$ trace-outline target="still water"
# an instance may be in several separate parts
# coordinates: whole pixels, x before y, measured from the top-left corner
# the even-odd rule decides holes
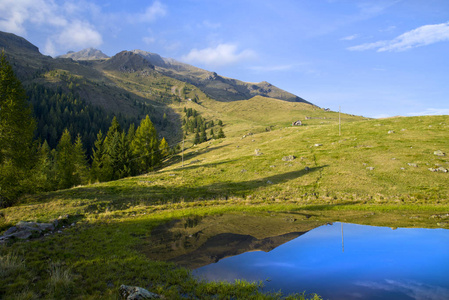
[[[300,292],[317,293],[325,299],[433,299],[438,300],[449,299],[449,230],[441,229],[417,229],[378,227],[341,223],[334,223],[316,228],[268,252],[259,251],[240,254],[194,270],[195,275],[208,280],[225,280],[232,281],[239,279],[264,282],[264,291],[281,291],[285,294]]]

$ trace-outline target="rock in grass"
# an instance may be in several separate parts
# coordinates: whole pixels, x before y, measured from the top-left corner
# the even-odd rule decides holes
[[[294,161],[292,160],[296,159],[296,157],[292,155],[289,155],[282,158],[283,161]]]
[[[162,296],[158,294],[152,293],[145,289],[140,287],[134,286],[121,285],[119,289],[119,294],[120,292],[121,299],[130,300],[151,299],[158,299],[162,298]]]
[[[434,155],[441,156],[445,156],[446,155],[443,151],[439,150],[435,151],[434,150]]]
[[[443,167],[439,167],[437,168],[429,168],[429,171],[436,172],[441,172],[446,173],[449,171]]]
[[[20,221],[16,225],[11,227],[5,232],[3,236],[0,236],[0,241],[5,241],[13,238],[20,239],[27,239],[31,237],[37,237],[42,235],[43,233],[52,231],[55,229],[55,225],[52,223],[41,223],[31,222]]]
[[[261,150],[259,149],[255,149],[255,156],[259,156],[264,154],[263,153],[259,151]]]

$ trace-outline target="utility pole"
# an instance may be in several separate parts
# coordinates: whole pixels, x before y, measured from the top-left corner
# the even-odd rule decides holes
[[[182,168],[184,164],[184,139],[183,137],[182,148]]]
[[[344,254],[344,242],[343,227],[343,222],[341,222],[341,226],[342,240],[342,251]]]
[[[341,106],[339,106],[339,136],[341,136]]]

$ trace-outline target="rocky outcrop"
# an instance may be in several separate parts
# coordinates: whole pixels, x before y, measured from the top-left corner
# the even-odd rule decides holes
[[[69,221],[69,215],[64,215],[66,216],[61,216],[50,223],[42,223],[22,221],[18,222],[15,226],[10,227],[0,238],[0,243],[3,243],[9,240],[14,239],[19,239],[23,240],[32,238],[36,238],[48,233],[51,233],[55,231],[60,228],[65,228]],[[74,226],[74,223],[71,224]]]
[[[121,285],[119,289],[119,292],[121,299],[128,300],[152,299],[159,299],[163,298],[162,296],[151,292],[145,289],[140,287],[134,286]]]

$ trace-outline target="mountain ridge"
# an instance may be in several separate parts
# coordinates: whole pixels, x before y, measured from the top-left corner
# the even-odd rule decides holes
[[[210,71],[191,65],[184,63],[172,58],[165,58],[158,54],[138,49],[132,50],[125,50],[118,53],[111,57],[108,57],[99,50],[88,48],[80,51],[58,56],[57,58],[71,58],[75,60],[104,60],[105,70],[113,70],[115,65],[121,71],[128,72],[132,70],[136,71],[140,71],[146,68],[152,69],[164,75],[196,86],[215,100],[225,102],[241,100],[247,100],[258,95],[291,102],[302,102],[314,105],[306,100],[298,96],[281,89],[265,81],[257,83],[249,82],[245,82],[240,80],[219,75],[215,72]],[[149,65],[141,60],[139,63],[137,58],[130,53],[138,55],[151,64]],[[98,51],[107,57],[98,58],[92,55]],[[123,57],[125,53],[133,61],[129,62]],[[113,59],[114,63],[108,62]]]
[[[93,48],[87,48],[80,51],[74,52],[75,51],[70,51],[66,54],[60,55],[55,58],[70,58],[74,60],[98,60],[110,58],[100,50]]]

